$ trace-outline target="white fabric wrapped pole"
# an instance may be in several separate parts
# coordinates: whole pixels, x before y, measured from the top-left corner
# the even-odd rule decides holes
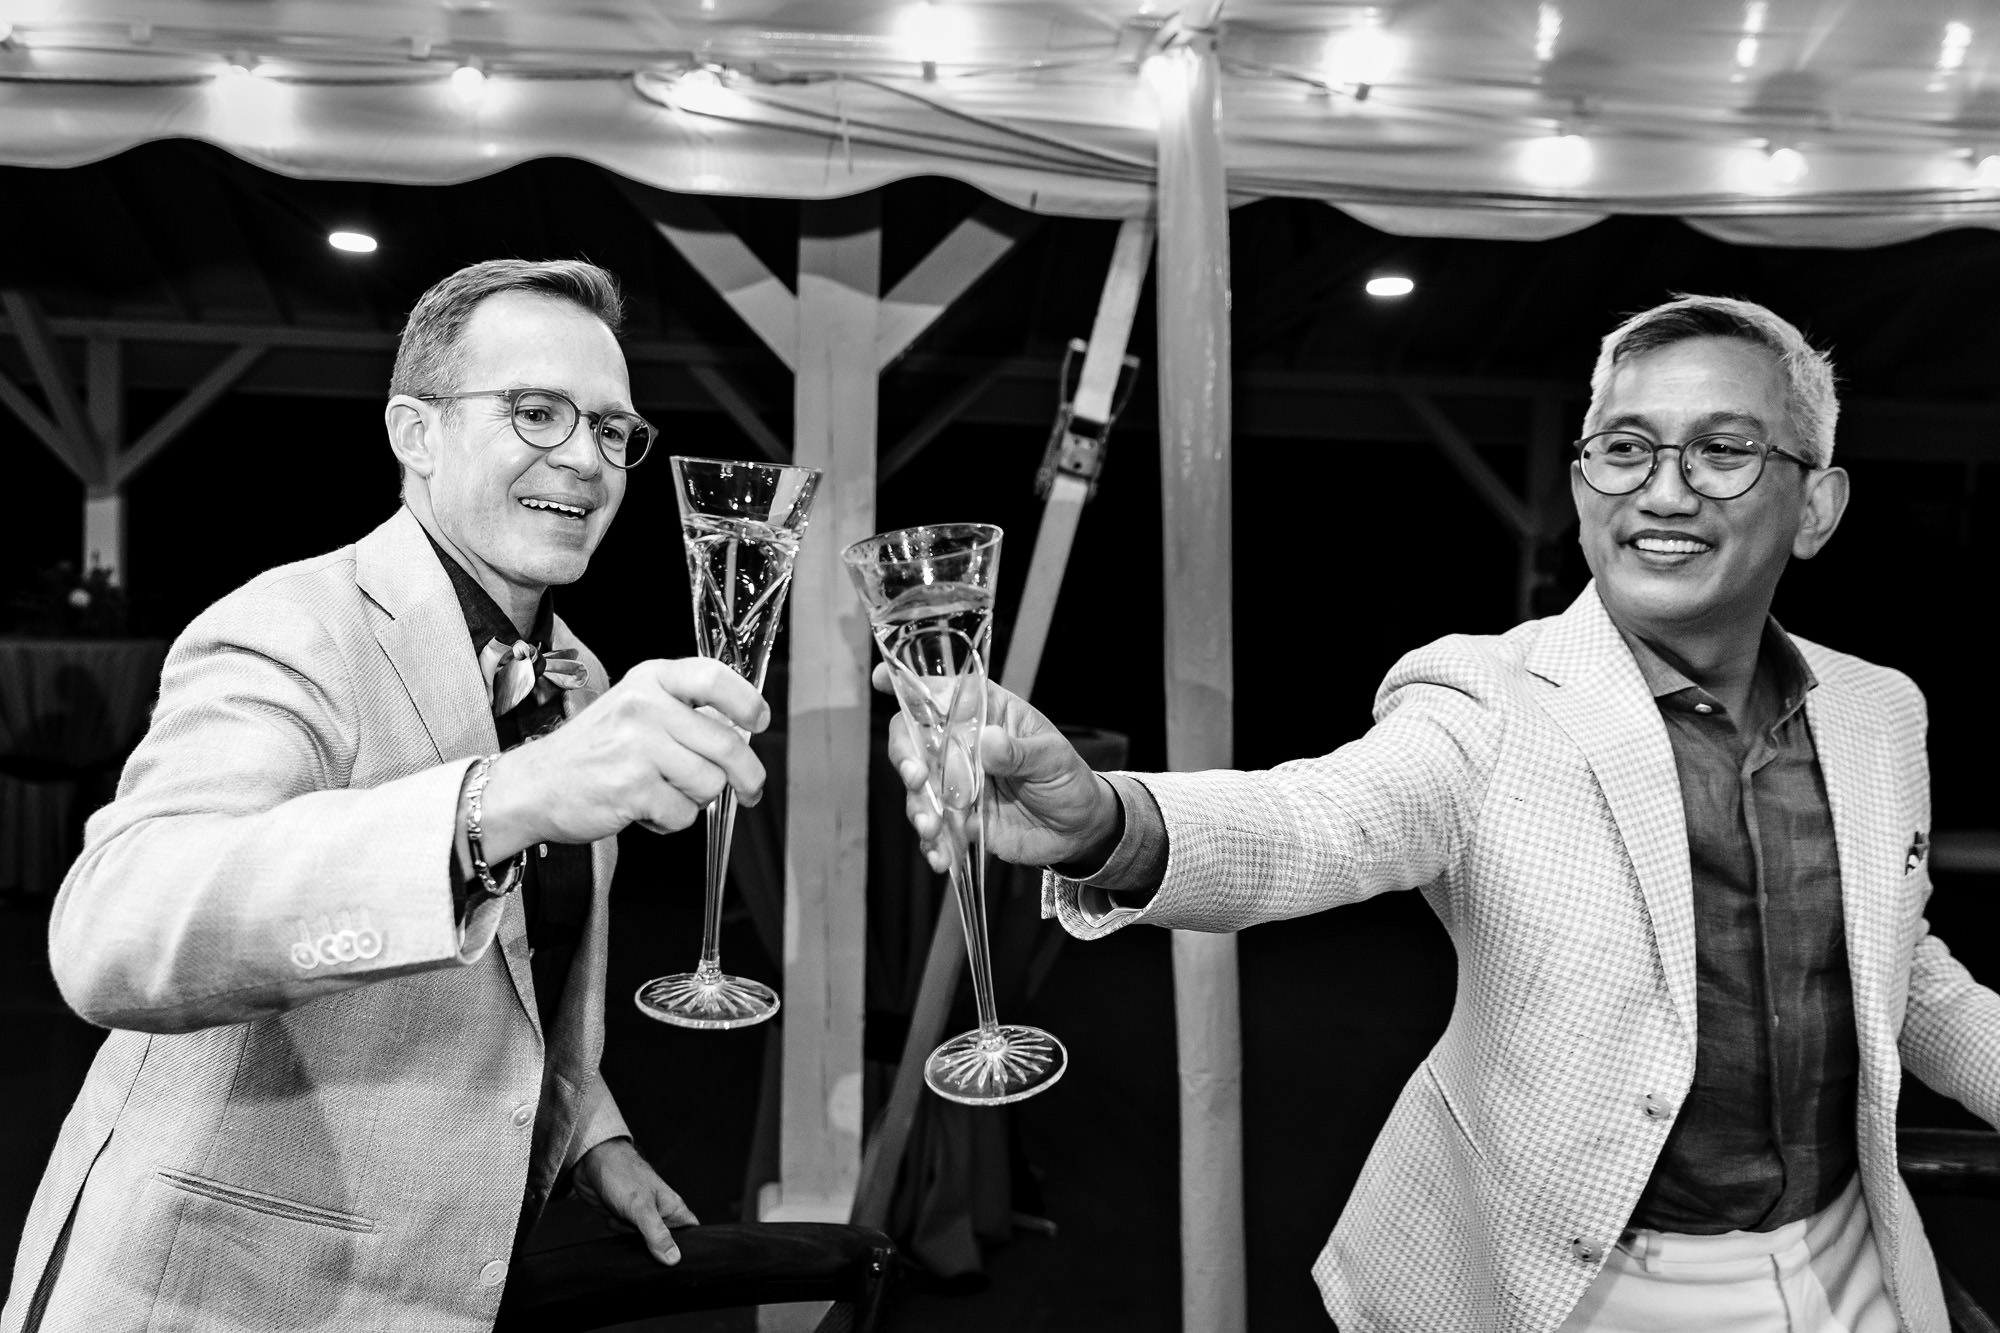
[[[1233,748],[1231,449],[1227,202],[1221,156],[1217,58],[1209,31],[1220,2],[1193,7],[1209,11],[1144,66],[1159,120],[1157,311],[1164,554],[1167,739],[1169,767],[1182,771],[1229,766]],[[1180,1083],[1182,1327],[1190,1333],[1241,1333],[1246,1323],[1238,973],[1234,936],[1175,932],[1173,946]]]

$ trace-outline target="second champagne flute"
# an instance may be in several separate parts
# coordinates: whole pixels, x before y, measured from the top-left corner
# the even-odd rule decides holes
[[[987,665],[1002,530],[983,524],[939,524],[881,534],[850,546],[843,555],[890,673],[905,721],[922,749],[927,770],[926,797],[941,826],[939,839],[950,855],[950,878],[964,927],[978,1026],[939,1045],[925,1064],[925,1083],[939,1096],[965,1105],[999,1105],[1021,1100],[1052,1087],[1066,1069],[1067,1053],[1056,1037],[1036,1027],[998,1022],[984,902],[984,773],[978,754],[978,738],[987,718]]]
[[[671,457],[690,579],[699,653],[720,660],[761,690],[820,472],[816,469],[735,461]],[[739,1028],[765,1021],[778,1012],[779,996],[763,983],[722,973],[719,962],[721,900],[737,803],[734,791],[727,787],[707,808],[707,867],[701,952],[696,971],[657,978],[641,985],[634,1000],[647,1016],[678,1026],[709,1029]]]

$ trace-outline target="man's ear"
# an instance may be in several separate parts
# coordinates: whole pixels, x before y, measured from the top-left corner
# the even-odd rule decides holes
[[[392,452],[405,472],[429,479],[434,471],[437,440],[435,419],[428,406],[410,395],[398,394],[391,398],[385,408],[385,425]]]
[[[1807,473],[1805,479],[1806,492],[1800,526],[1792,546],[1793,556],[1808,560],[1818,553],[1831,538],[1847,506],[1850,495],[1849,475],[1841,468],[1829,467]]]

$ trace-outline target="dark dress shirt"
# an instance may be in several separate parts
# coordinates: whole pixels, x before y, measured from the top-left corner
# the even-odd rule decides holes
[[[1833,819],[1803,704],[1816,679],[1775,620],[1767,623],[1749,704],[1740,719],[1637,639],[1627,639],[1666,724],[1682,793],[1692,869],[1697,979],[1697,1040],[1695,1077],[1632,1220],[1634,1226],[1691,1234],[1770,1230],[1811,1215],[1832,1202],[1854,1172],[1858,1053]]]
[[[530,849],[520,888],[537,1009],[545,1041],[550,1033],[590,906],[593,889],[590,849],[586,846],[546,843]],[[494,599],[433,538],[432,545],[455,590],[465,618],[475,656],[495,637],[510,644],[523,637]],[[531,693],[518,707],[495,719],[501,750],[507,750],[559,724],[564,716],[561,693],[543,705]],[[545,650],[549,645],[553,624],[552,593],[544,592],[528,641]],[[457,906],[462,914],[479,881],[458,876],[454,852],[452,878]]]

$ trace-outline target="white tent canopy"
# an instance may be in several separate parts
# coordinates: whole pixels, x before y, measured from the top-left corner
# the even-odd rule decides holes
[[[1149,207],[1156,117],[1136,70],[1173,15],[1146,0],[680,0],[454,0],[422,6],[385,0],[294,0],[252,7],[209,0],[17,0],[0,14],[0,162],[73,166],[157,137],[201,137],[283,174],[409,182],[462,181],[532,157],[573,155],[670,191],[800,198],[841,197],[916,173],[953,175],[1031,212],[1130,216]],[[1760,0],[1440,1],[1381,6],[1241,0],[1225,6],[1218,28],[1227,175],[1233,195],[1319,197],[1389,231],[1534,239],[1576,229],[1612,212],[1672,212],[1730,240],[1859,246],[2000,219],[2000,153],[2000,93],[1984,87],[2000,38],[2000,8],[1990,3],[1849,5]]]

